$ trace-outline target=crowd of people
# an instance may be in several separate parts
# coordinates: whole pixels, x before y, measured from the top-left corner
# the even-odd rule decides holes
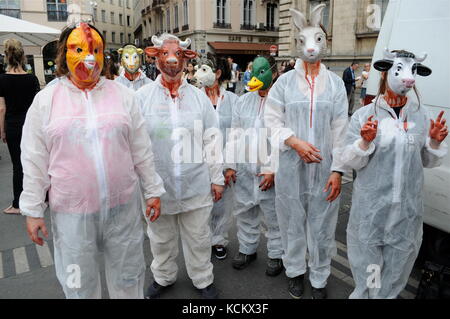
[[[8,72],[0,77],[0,127],[2,140],[8,143],[14,170],[14,200],[5,213],[26,215],[28,233],[33,242],[41,246],[48,233],[43,216],[49,206],[52,222],[56,274],[67,298],[101,298],[100,257],[103,251],[108,291],[112,298],[157,298],[176,282],[178,275],[177,259],[180,238],[188,275],[203,298],[217,298],[211,258],[226,259],[230,227],[235,216],[240,251],[232,258],[232,266],[240,271],[256,260],[263,222],[268,230],[266,276],[277,276],[284,271],[289,280],[287,290],[295,300],[303,297],[307,270],[314,299],[326,299],[332,258],[336,252],[335,235],[343,174],[355,170],[350,218],[347,229],[348,257],[356,287],[349,298],[396,298],[405,286],[420,247],[423,209],[423,167],[437,167],[447,152],[447,125],[442,113],[435,119],[430,118],[418,95],[409,94],[415,87],[415,76],[429,76],[431,70],[421,63],[426,59],[404,50],[386,51],[384,59],[375,62],[373,67],[383,75],[375,102],[353,111],[351,96],[359,80],[363,89],[368,77],[369,64],[360,79],[355,78],[356,62],[345,71],[343,80],[321,63],[326,51],[326,36],[320,24],[324,5],[313,8],[309,20],[301,12],[290,9],[300,40],[297,49],[298,59],[278,66],[273,57],[259,56],[247,66],[243,79],[246,93],[241,96],[235,94],[241,71],[231,57],[227,59],[211,54],[201,56],[189,49],[191,42],[169,34],[151,37],[154,45],[143,50],[129,44],[120,49],[120,69],[110,54],[104,54],[105,40],[95,27],[84,23],[65,29],[60,36],[56,60],[58,80],[39,91],[36,77],[25,74],[23,49],[17,40],[5,42]],[[144,292],[145,268],[142,219],[145,215],[152,256],[151,270],[154,281]],[[380,268],[380,286],[368,284],[370,264]],[[69,280],[71,265],[77,265],[82,274],[78,285]]]

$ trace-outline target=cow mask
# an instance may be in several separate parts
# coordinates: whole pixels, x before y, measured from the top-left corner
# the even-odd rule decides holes
[[[82,89],[92,87],[99,79],[103,68],[104,60],[104,44],[102,39],[98,32],[85,23],[82,23],[72,31],[67,40],[66,48],[67,50],[66,55],[67,65],[70,75],[70,79],[74,82],[76,86]]]
[[[188,60],[196,58],[197,53],[188,49],[191,43],[189,38],[184,41],[182,41],[176,36],[169,34],[164,34],[159,37],[154,35],[152,38],[153,47],[149,47],[145,49],[145,53],[149,56],[156,57],[158,69],[167,76],[174,78],[181,75]]]
[[[401,96],[405,96],[415,85],[415,78],[417,74],[421,76],[428,76],[432,73],[431,69],[421,64],[426,59],[427,55],[425,52],[421,57],[417,57],[412,53],[407,51],[401,50],[390,51],[386,48],[384,52],[384,59],[375,62],[373,67],[377,70],[383,72],[387,72],[387,82],[390,89],[395,93]]]

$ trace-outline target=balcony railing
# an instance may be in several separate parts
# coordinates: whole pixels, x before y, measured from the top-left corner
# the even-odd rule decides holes
[[[0,9],[0,14],[6,15],[11,17],[20,19],[21,18],[20,9]]]
[[[256,30],[256,25],[246,24],[241,24],[241,25],[240,29],[243,30]]]
[[[173,33],[175,34],[180,32],[179,27],[177,27],[173,29]]]
[[[229,23],[219,22],[215,22],[213,25],[214,28],[229,29],[231,29],[231,24]]]
[[[277,26],[265,26],[265,30],[268,31],[275,32],[279,32],[279,27]]]
[[[188,25],[183,25],[182,27],[182,31],[190,30],[189,29],[189,25],[187,24]]]

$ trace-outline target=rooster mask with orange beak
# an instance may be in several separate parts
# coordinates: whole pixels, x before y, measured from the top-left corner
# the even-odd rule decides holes
[[[80,89],[89,89],[95,86],[99,80],[103,68],[104,58],[104,45],[103,40],[98,32],[85,23],[82,23],[72,31],[67,40],[66,48],[67,50],[66,55],[67,65],[70,74],[69,76],[71,81]]]

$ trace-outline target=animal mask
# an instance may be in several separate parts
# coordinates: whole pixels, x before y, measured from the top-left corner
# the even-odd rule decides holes
[[[265,90],[269,89],[272,83],[273,79],[273,75],[272,68],[268,60],[264,57],[257,57],[253,62],[252,74],[251,75],[252,79],[248,82],[247,86],[247,90],[251,92],[261,90]]]
[[[198,64],[196,67],[196,72],[194,78],[196,84],[200,87],[212,87],[216,80],[216,75],[217,69],[216,60],[209,52],[207,56],[208,57],[199,59]]]
[[[126,72],[130,74],[134,74],[138,71],[142,64],[142,60],[141,57],[144,52],[143,50],[132,45],[126,45],[125,47],[118,50],[118,52],[121,56],[121,64],[124,68]]]
[[[66,46],[67,50],[66,54],[66,58],[71,80],[81,89],[87,88],[98,82],[103,68],[104,60],[104,46],[103,41],[100,35],[86,23],[81,23],[78,27],[74,29],[68,37]]]
[[[326,35],[320,26],[321,25],[323,10],[326,6],[325,4],[320,4],[311,11],[309,23],[303,13],[300,12],[294,9],[290,9],[294,24],[299,32],[297,36],[297,50],[300,58],[305,62],[310,63],[314,63],[322,59],[326,55],[327,49],[327,40]]]
[[[390,51],[386,48],[384,52],[384,59],[375,62],[373,67],[377,70],[383,72],[387,72],[387,82],[390,89],[395,93],[401,96],[405,96],[415,85],[415,78],[417,74],[421,76],[428,76],[432,73],[431,69],[421,64],[426,59],[427,55],[425,52],[421,57],[416,57],[414,53],[402,50]]]
[[[145,53],[149,56],[156,57],[159,70],[170,77],[174,77],[178,76],[182,73],[186,63],[189,59],[193,59],[197,56],[196,52],[187,49],[192,42],[189,38],[184,41],[182,41],[176,36],[169,34],[163,34],[161,37],[153,36],[152,39],[154,46],[145,49]]]

